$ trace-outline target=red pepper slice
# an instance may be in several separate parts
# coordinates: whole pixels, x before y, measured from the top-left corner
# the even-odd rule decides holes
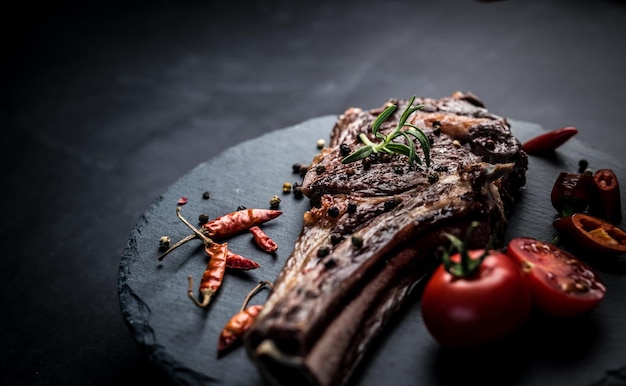
[[[564,127],[537,136],[523,143],[522,147],[525,152],[532,155],[539,155],[551,152],[560,146],[573,136],[577,134],[578,130],[573,127]]]
[[[622,219],[622,213],[621,198],[619,184],[616,174],[610,169],[600,169],[595,172],[593,176],[593,190],[594,198],[590,204],[589,209],[589,213],[597,217],[605,219],[614,224],[619,224]]]
[[[594,252],[612,255],[618,255],[626,253],[626,232],[605,220],[587,214],[579,213],[575,214],[555,220],[552,225],[566,241],[588,252]]]
[[[561,217],[565,217],[574,213],[585,211],[592,200],[592,188],[593,178],[590,174],[561,172],[554,183],[551,193],[551,201],[553,206],[559,213]]]

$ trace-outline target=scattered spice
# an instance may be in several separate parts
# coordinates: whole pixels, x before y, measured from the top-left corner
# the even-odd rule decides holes
[[[339,216],[340,212],[339,208],[335,206],[331,206],[327,211],[328,216],[333,217],[331,218],[336,218]]]
[[[159,249],[164,250],[168,248],[169,248],[171,240],[170,237],[166,236],[161,236],[159,240]]]
[[[272,197],[269,202],[271,208],[274,209],[278,208],[280,204],[281,200],[278,196],[277,197],[276,195]]]
[[[303,198],[303,194],[301,189],[301,185],[299,184],[294,184],[293,193],[295,198],[299,199]]]
[[[346,156],[349,154],[350,154],[351,150],[350,147],[346,143],[342,143],[340,146],[340,154],[345,157]]]
[[[589,165],[588,161],[584,159],[580,159],[578,163],[579,168],[578,171],[580,173],[584,173],[587,169]]]
[[[352,234],[351,236],[351,240],[352,244],[355,248],[361,248],[363,244],[363,240],[360,236],[356,234]]]
[[[245,206],[241,205],[239,205],[236,210],[239,211],[246,210],[247,208]]]
[[[299,163],[294,163],[292,166],[292,172],[295,173],[300,173],[300,170],[303,165]]]
[[[318,149],[322,149],[325,146],[326,142],[324,139],[318,139],[316,143],[316,145]]]
[[[183,196],[179,198],[177,202],[178,205],[185,205],[188,201],[187,197]]]
[[[329,260],[324,261],[324,265],[326,269],[330,269],[336,266],[337,264],[335,259],[331,258],[327,259]]]
[[[327,256],[330,252],[330,248],[327,246],[322,246],[318,249],[317,253],[317,257],[321,258]]]
[[[287,194],[291,192],[292,190],[292,184],[288,182],[285,182],[282,187],[282,189],[283,193]]]
[[[331,232],[330,239],[332,244],[335,245],[339,243],[343,240],[343,236],[339,233],[337,232],[333,232],[332,234]]]
[[[206,200],[210,199],[210,193],[209,191],[205,191],[202,196],[202,198]]]
[[[347,208],[347,212],[351,214],[355,213],[357,209],[357,204],[354,202],[352,201],[348,203]]]
[[[428,177],[428,180],[430,184],[432,184],[436,183],[439,179],[439,175],[436,173],[430,173]]]
[[[321,174],[325,172],[326,171],[326,167],[323,165],[317,165],[316,170],[315,168],[316,172],[316,173]]]
[[[452,141],[453,146],[454,146],[458,148],[462,147],[461,146],[461,143],[457,140],[456,139]]]
[[[203,213],[198,216],[198,219],[199,225],[203,225],[209,221],[209,217],[208,215]]]

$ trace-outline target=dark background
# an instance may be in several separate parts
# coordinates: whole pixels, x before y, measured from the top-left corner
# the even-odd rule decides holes
[[[478,2],[474,0],[414,1],[271,1],[200,2],[196,1],[23,3],[2,9],[3,58],[0,69],[2,201],[0,290],[3,308],[0,324],[0,378],[3,384],[110,385],[134,378],[155,384],[168,384],[136,346],[120,313],[117,289],[119,259],[136,221],[162,191],[192,167],[243,141],[321,115],[341,113],[348,106],[376,107],[389,98],[417,96],[444,97],[459,89],[477,94],[492,112],[515,119],[535,122],[548,129],[571,125],[579,128],[578,140],[624,163],[624,125],[626,50],[626,3],[619,1],[521,1]]]

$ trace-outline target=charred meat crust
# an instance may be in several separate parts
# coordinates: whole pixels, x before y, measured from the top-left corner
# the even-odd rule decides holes
[[[508,210],[525,180],[527,158],[506,120],[488,112],[476,96],[456,92],[452,97],[439,99],[420,98],[416,102],[425,106],[409,118],[411,123],[423,129],[431,141],[431,165],[409,165],[405,156],[387,155],[349,164],[341,163],[348,146],[352,150],[360,146],[358,137],[360,133],[370,134],[372,122],[389,103],[399,103],[396,114],[380,128],[383,133],[393,129],[408,102],[391,100],[378,109],[366,111],[352,107],[339,117],[331,133],[330,145],[316,156],[303,179],[302,190],[314,205],[304,216],[302,230],[294,249],[274,284],[274,288],[255,324],[246,336],[246,348],[268,379],[277,384],[288,384],[296,374],[310,385],[332,385],[344,383],[373,339],[408,296],[412,287],[436,264],[436,249],[445,243],[444,231],[462,236],[472,220],[480,224],[472,240],[476,247],[485,245],[493,235],[497,244],[504,232]]]

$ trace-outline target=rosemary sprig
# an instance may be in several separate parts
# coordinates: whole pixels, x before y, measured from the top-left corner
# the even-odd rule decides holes
[[[424,155],[424,159],[427,167],[430,167],[430,142],[422,130],[414,125],[406,122],[409,117],[417,110],[423,107],[423,105],[412,106],[416,96],[413,96],[410,101],[407,107],[403,113],[397,126],[394,130],[385,136],[379,132],[380,127],[397,109],[398,105],[392,105],[386,108],[377,118],[372,125],[372,134],[382,142],[374,143],[363,132],[359,137],[364,145],[347,156],[342,161],[343,164],[354,162],[368,157],[371,153],[385,152],[391,154],[395,153],[407,156],[411,165],[415,162],[421,165],[422,161],[415,150],[414,138],[420,143]],[[399,137],[404,137],[407,144],[393,141]],[[409,129],[403,130],[406,126]]]

